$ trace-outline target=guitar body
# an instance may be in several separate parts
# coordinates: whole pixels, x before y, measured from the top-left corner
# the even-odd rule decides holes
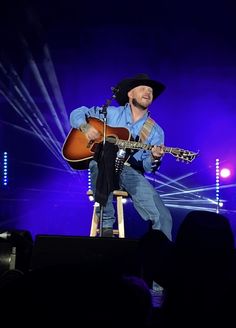
[[[100,134],[99,138],[93,141],[89,141],[84,133],[78,129],[72,128],[69,133],[63,145],[62,150],[62,154],[64,158],[69,164],[73,168],[79,170],[83,170],[88,169],[89,162],[93,157],[96,150],[96,146],[103,141],[103,123],[101,120],[94,118],[88,118],[88,123],[98,130]],[[131,136],[129,130],[123,127],[118,128],[116,127],[111,127],[106,124],[106,137],[111,137],[117,139],[130,140]]]

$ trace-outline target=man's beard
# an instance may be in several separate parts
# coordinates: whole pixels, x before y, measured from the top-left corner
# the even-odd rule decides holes
[[[148,107],[144,106],[138,102],[134,97],[132,100],[132,104],[136,107],[143,110],[146,110],[147,108]]]

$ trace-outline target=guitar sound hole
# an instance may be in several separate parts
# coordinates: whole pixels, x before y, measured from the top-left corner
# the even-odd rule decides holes
[[[90,150],[93,152],[95,152],[97,148],[97,145],[99,145],[94,143],[91,148]]]

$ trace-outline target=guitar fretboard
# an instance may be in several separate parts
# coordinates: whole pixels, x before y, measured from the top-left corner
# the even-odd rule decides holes
[[[146,144],[136,141],[125,140],[112,137],[107,137],[106,139],[107,141],[116,145],[120,148],[123,149],[127,149],[125,148],[131,149],[135,149],[140,150],[138,149],[151,150],[153,147],[153,145]],[[177,158],[177,160],[181,159],[182,161],[189,162],[193,161],[198,154],[190,151],[179,148],[170,147],[164,146],[163,151],[164,149],[164,153],[169,153],[175,157]]]
[[[115,139],[115,145],[116,145],[121,148],[138,149],[151,150],[153,146],[152,145],[144,144],[140,142],[133,141],[129,141],[117,139]],[[164,147],[164,152],[169,153],[173,152],[172,151],[172,147]]]

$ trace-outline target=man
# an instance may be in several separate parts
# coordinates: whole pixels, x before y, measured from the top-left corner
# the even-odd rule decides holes
[[[144,173],[152,172],[159,167],[164,151],[164,133],[162,128],[149,117],[149,107],[156,98],[164,91],[165,87],[162,83],[151,79],[145,74],[140,74],[133,77],[124,79],[118,83],[114,90],[116,90],[116,97],[119,107],[109,105],[106,109],[106,122],[109,127],[120,127],[128,129],[135,140],[140,137],[140,141],[154,146],[149,150],[141,149],[131,154],[123,167],[119,177],[120,187],[126,190],[131,197],[135,208],[140,215],[145,220],[150,220],[152,224],[152,229],[161,230],[171,240],[172,219],[169,210],[164,204],[157,192],[145,177]],[[72,111],[70,117],[70,123],[73,128],[77,128],[84,132],[89,142],[98,139],[101,135],[101,131],[97,131],[95,127],[87,123],[86,118],[94,117],[103,120],[104,114],[101,108],[96,106],[90,108],[83,106]],[[112,202],[112,193],[110,193],[104,209],[102,218],[103,236],[111,237],[113,232],[112,228],[115,220],[114,215],[114,208]],[[89,165],[94,192],[96,191],[96,184],[98,177],[98,164],[96,160],[91,160]],[[97,213],[99,217],[99,207]]]

